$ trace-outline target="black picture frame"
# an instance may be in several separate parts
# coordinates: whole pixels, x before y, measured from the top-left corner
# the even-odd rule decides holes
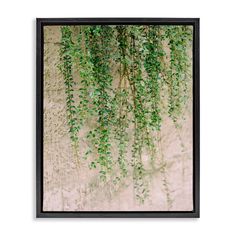
[[[200,71],[199,58],[200,54],[199,37],[199,18],[37,18],[36,38],[37,42],[36,55],[36,134],[36,217],[39,218],[199,218],[200,216],[200,90]],[[89,212],[88,211],[78,212],[59,211],[47,212],[43,211],[43,148],[43,66],[43,53],[44,49],[43,40],[43,27],[50,25],[82,25],[85,24],[139,24],[178,25],[193,25],[193,211],[130,211],[121,211],[115,212],[107,211],[97,212],[93,211]]]

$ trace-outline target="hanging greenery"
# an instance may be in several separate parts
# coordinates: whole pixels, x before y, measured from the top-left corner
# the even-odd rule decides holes
[[[75,151],[76,157],[76,163],[80,162],[79,161],[77,156],[78,152],[78,133],[80,129],[80,125],[77,118],[76,113],[76,106],[74,98],[74,91],[73,87],[75,84],[72,74],[73,66],[74,44],[72,41],[72,32],[69,26],[62,26],[61,29],[62,36],[61,39],[61,47],[60,54],[62,63],[59,66],[59,68],[63,74],[65,87],[66,101],[66,107],[68,120],[69,132],[72,143],[72,145]]]
[[[80,26],[76,36],[76,40],[72,40],[72,30],[70,26],[61,26],[61,59],[60,68],[64,78],[68,119],[68,129],[73,146],[77,149],[80,142],[79,131],[90,122],[92,122],[91,128],[86,135],[88,146],[84,159],[91,155],[92,160],[88,162],[91,169],[99,169],[100,179],[105,182],[113,178],[115,172],[115,184],[132,175],[135,197],[141,204],[149,197],[148,175],[143,159],[143,155],[148,155],[151,168],[157,168],[158,162],[164,179],[163,183],[167,196],[167,201],[170,206],[171,200],[163,157],[158,156],[156,138],[160,132],[165,108],[162,104],[161,97],[164,83],[168,89],[168,114],[175,124],[184,113],[184,109],[188,96],[190,69],[190,62],[188,51],[192,36],[192,30],[189,26],[125,25],[110,26],[106,24],[90,26]],[[79,71],[79,79],[73,77],[73,69]],[[128,157],[128,146],[131,146],[131,158]],[[73,98],[77,95],[78,99]]]
[[[170,64],[168,73],[169,89],[169,114],[172,119],[176,123],[178,119],[182,112],[183,106],[187,100],[188,90],[187,92],[188,77],[190,65],[189,58],[187,52],[188,45],[190,42],[192,35],[192,33],[187,26],[170,26],[166,28],[166,38],[168,39],[168,43],[170,50]]]

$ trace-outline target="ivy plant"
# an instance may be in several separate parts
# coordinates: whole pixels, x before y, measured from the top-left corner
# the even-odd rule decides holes
[[[84,155],[83,161],[87,161],[90,169],[98,169],[101,181],[105,183],[113,178],[115,173],[114,183],[118,183],[128,178],[132,177],[135,197],[140,204],[144,203],[150,193],[147,167],[144,162],[144,155],[148,155],[150,168],[159,168],[163,178],[163,184],[167,199],[167,205],[171,205],[171,199],[167,177],[165,160],[158,155],[157,137],[160,133],[166,108],[162,104],[163,83],[168,89],[168,115],[176,126],[179,119],[183,116],[189,92],[191,71],[191,63],[188,51],[192,37],[192,29],[188,26],[128,25],[84,25],[77,28],[76,37],[72,37],[72,26],[61,26],[60,69],[64,79],[67,112],[68,130],[72,145],[78,154],[80,139],[80,130],[85,127],[90,128],[86,135],[88,148]],[[79,78],[75,78],[73,70],[79,72]],[[81,162],[82,157],[78,157]],[[92,121],[93,125],[88,124]],[[88,160],[89,155],[92,159]]]

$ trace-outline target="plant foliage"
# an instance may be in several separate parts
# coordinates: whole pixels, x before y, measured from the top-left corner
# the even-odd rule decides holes
[[[80,140],[80,131],[89,121],[93,121],[93,126],[87,133],[86,138],[88,143],[88,149],[85,154],[85,160],[89,156],[94,157],[89,163],[90,169],[98,169],[101,180],[105,182],[113,178],[112,173],[116,172],[115,183],[132,176],[135,198],[142,204],[149,195],[148,176],[143,159],[144,153],[148,152],[150,164],[154,169],[158,162],[157,148],[155,144],[157,135],[161,129],[163,118],[166,113],[176,125],[178,120],[183,114],[188,96],[189,80],[191,72],[190,68],[191,64],[188,50],[192,37],[192,28],[187,26],[164,26],[152,25],[148,26],[134,25],[119,25],[115,26],[103,25],[95,25],[93,26],[79,26],[73,37],[73,28],[69,26],[61,26],[61,47],[60,51],[61,59],[60,68],[64,79],[69,132],[73,147],[78,151]],[[163,104],[162,93],[168,93],[167,109]],[[167,200],[170,201],[167,179],[164,177],[164,185],[167,192]],[[79,71],[79,79],[72,75],[75,70]],[[127,158],[129,150],[131,145],[131,158]],[[165,177],[167,173],[163,173],[166,168],[162,166],[161,171]]]

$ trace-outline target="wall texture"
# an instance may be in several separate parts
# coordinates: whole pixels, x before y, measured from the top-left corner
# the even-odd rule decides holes
[[[130,176],[123,182],[119,185],[115,185],[112,181],[104,184],[99,181],[97,170],[90,170],[88,166],[88,162],[81,160],[79,169],[76,165],[75,159],[68,132],[65,89],[63,78],[58,68],[61,34],[59,26],[48,26],[44,28],[44,182],[44,194],[43,209],[46,211],[88,211],[92,210],[117,211],[141,210],[162,211],[168,210],[179,211],[188,211],[192,210],[192,145],[192,100],[190,95],[189,103],[185,111],[185,119],[181,120],[182,129],[176,129],[173,123],[168,116],[164,114],[164,121],[161,130],[158,143],[157,143],[159,159],[163,159],[166,166],[166,172],[162,174],[160,168],[148,169],[148,179],[150,187],[150,197],[144,204],[140,205],[136,202],[133,196],[133,190],[132,179]],[[86,143],[84,139],[86,129],[80,133],[81,142],[80,155],[82,156],[86,149]],[[74,78],[79,80],[78,72],[74,71]],[[143,162],[147,163],[147,156],[144,155]],[[163,103],[166,98],[165,92],[163,92]],[[189,53],[191,58],[191,47]],[[130,150],[127,155],[131,155]],[[171,203],[168,203],[168,197]],[[168,188],[164,185],[167,184]]]

